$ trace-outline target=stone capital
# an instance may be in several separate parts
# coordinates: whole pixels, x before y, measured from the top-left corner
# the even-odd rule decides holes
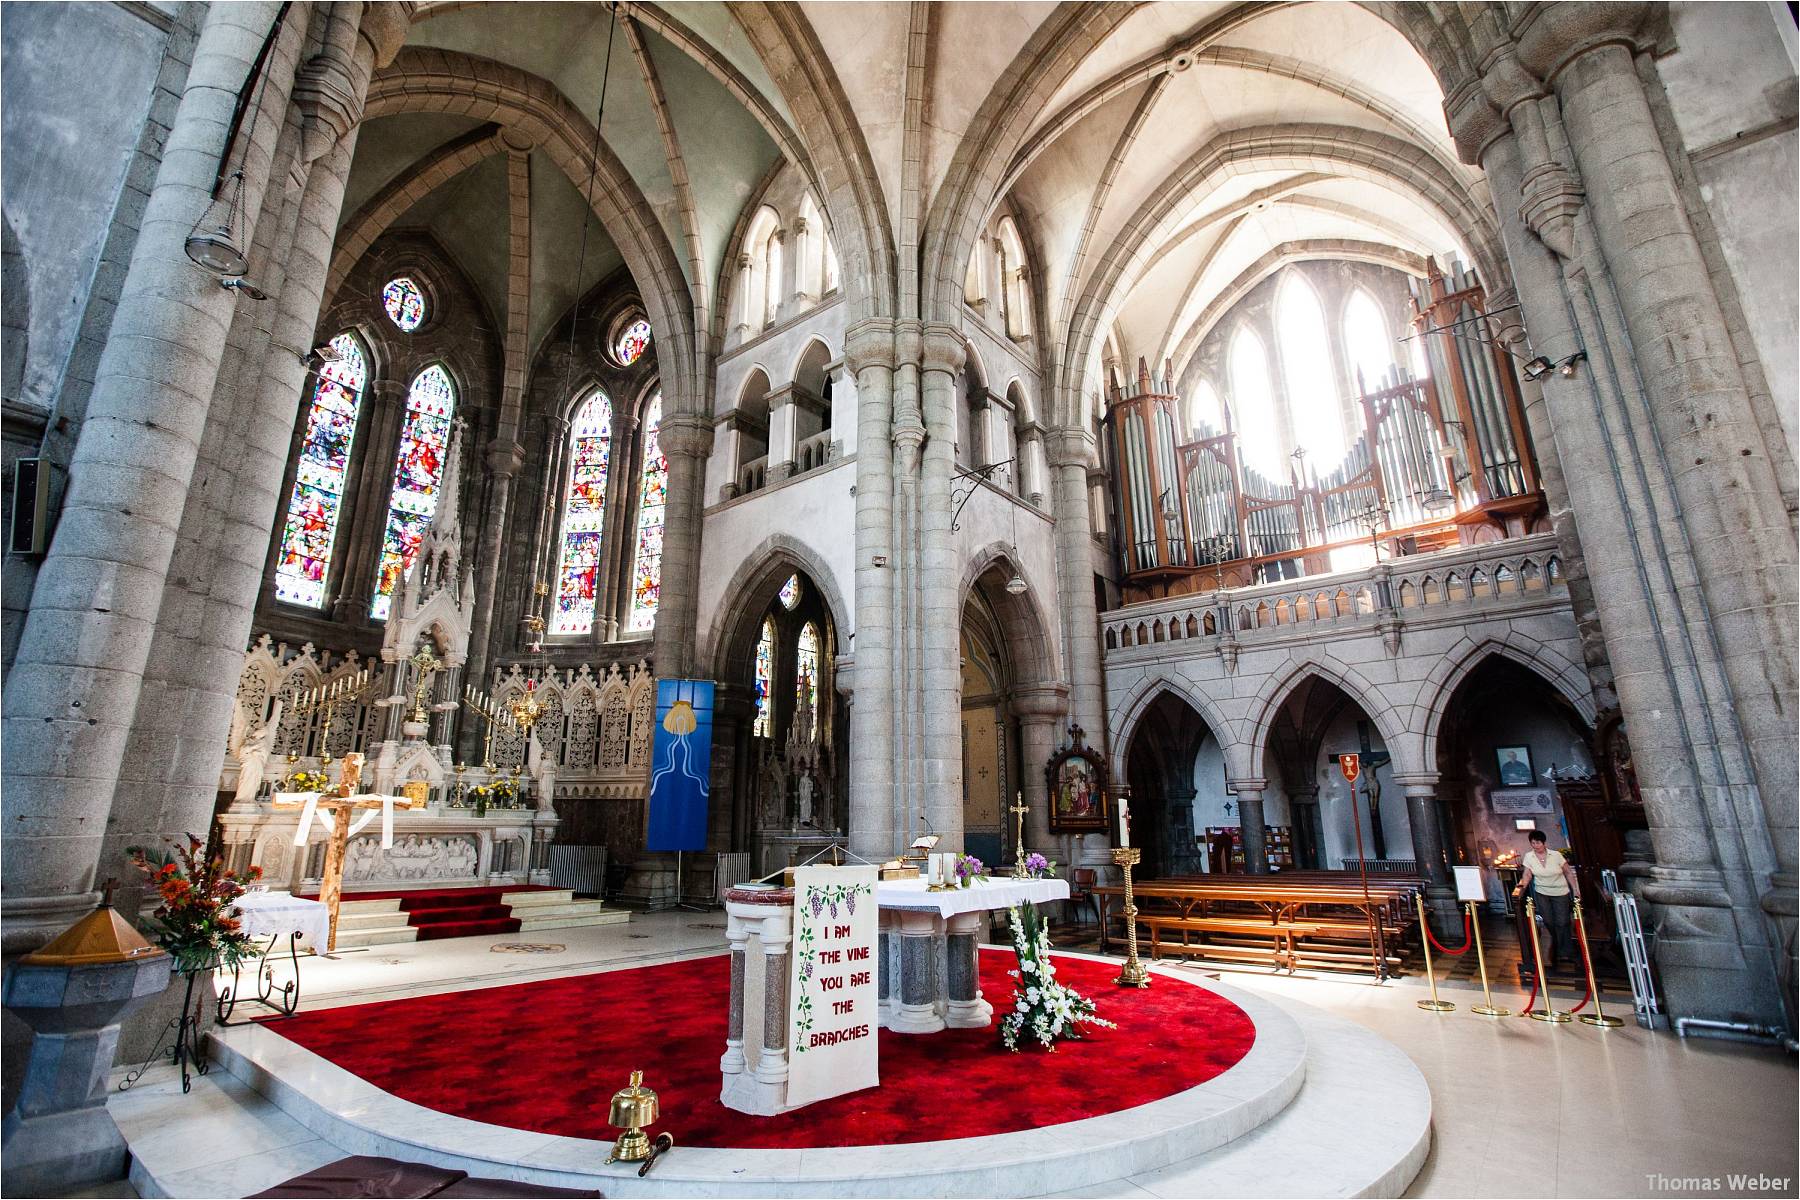
[[[1227,779],[1228,788],[1242,796],[1248,793],[1255,793],[1259,800],[1262,792],[1269,786],[1266,778]]]
[[[510,477],[521,468],[525,455],[524,447],[517,442],[496,440],[487,447],[486,462],[490,473],[497,477]]]
[[[1511,131],[1508,122],[1484,91],[1479,81],[1471,81],[1446,98],[1444,105],[1446,120],[1461,161],[1469,165],[1479,165],[1483,154],[1492,143]]]
[[[363,39],[369,43],[374,53],[374,64],[377,69],[388,66],[397,54],[410,30],[416,6],[413,0],[379,0],[365,4],[359,31]]]
[[[699,414],[678,413],[664,415],[658,427],[658,447],[666,456],[702,459],[709,455],[713,447],[714,433],[711,419]]]
[[[894,325],[891,320],[875,318],[858,322],[846,330],[844,360],[852,374],[859,374],[863,369],[879,367],[891,370],[895,364]]]
[[[1011,703],[1013,711],[1030,724],[1048,720],[1057,720],[1069,711],[1070,687],[1064,682],[1051,682],[1014,689]]]
[[[1570,62],[1600,47],[1613,44],[1635,47],[1656,5],[1636,0],[1598,0],[1581,4],[1535,3],[1527,6],[1512,24],[1512,33],[1517,42],[1519,62],[1526,71],[1550,83]]]
[[[1398,774],[1392,776],[1393,782],[1402,789],[1407,797],[1435,798],[1439,791],[1440,777],[1435,773],[1416,773]]]
[[[1045,448],[1051,465],[1056,468],[1076,466],[1089,470],[1098,465],[1098,455],[1094,437],[1089,431],[1081,429],[1058,429],[1049,432],[1045,438]]]

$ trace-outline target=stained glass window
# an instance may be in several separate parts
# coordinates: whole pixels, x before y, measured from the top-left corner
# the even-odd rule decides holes
[[[555,607],[551,627],[551,633],[585,633],[591,631],[595,614],[602,542],[608,466],[611,443],[611,402],[603,391],[596,389],[579,405],[571,431],[569,480],[564,509]]]
[[[652,330],[648,320],[640,318],[626,327],[620,335],[615,346],[615,353],[618,360],[622,365],[629,366],[636,362],[648,348],[652,339]]]
[[[1394,360],[1394,345],[1389,341],[1385,321],[1378,307],[1368,293],[1359,288],[1352,295],[1345,309],[1344,324],[1344,338],[1354,374],[1360,374],[1361,386],[1368,391],[1380,390],[1386,374]]]
[[[1229,351],[1232,411],[1242,460],[1270,480],[1283,481],[1288,476],[1276,424],[1275,402],[1270,380],[1264,344],[1257,334],[1245,325],[1233,336]]]
[[[796,712],[806,711],[810,716],[810,723],[806,732],[809,738],[816,738],[818,730],[819,633],[816,626],[809,622],[803,629],[798,639],[796,651]]]
[[[432,365],[416,376],[409,391],[384,535],[376,590],[369,613],[377,621],[387,618],[395,590],[411,566],[436,507],[456,400],[454,385],[442,365]]]
[[[774,620],[765,618],[760,639],[757,644],[755,654],[755,677],[757,716],[753,725],[753,735],[763,737],[772,737],[772,700],[771,687],[775,638]]]
[[[310,407],[284,529],[276,572],[277,599],[316,608],[322,606],[336,531],[341,514],[344,487],[366,375],[366,359],[350,333],[340,333],[330,343],[339,358],[321,367]]]
[[[423,291],[412,279],[402,276],[387,284],[383,292],[383,302],[385,310],[396,326],[404,332],[413,332],[421,325],[425,317],[425,299]]]
[[[1277,337],[1294,431],[1298,444],[1306,450],[1309,469],[1322,475],[1334,469],[1347,450],[1342,410],[1331,368],[1325,319],[1315,292],[1297,273],[1291,273],[1279,287],[1276,303]]]
[[[641,494],[634,565],[632,606],[628,627],[632,631],[653,629],[660,592],[660,562],[663,538],[667,480],[667,460],[658,447],[662,397],[658,393],[646,407],[643,420],[644,440]]]
[[[791,575],[777,594],[782,605],[788,610],[793,610],[800,600],[800,582],[797,575]]]

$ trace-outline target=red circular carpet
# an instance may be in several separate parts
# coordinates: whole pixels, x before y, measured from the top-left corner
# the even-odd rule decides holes
[[[895,1144],[998,1134],[1078,1120],[1145,1104],[1203,1083],[1235,1065],[1254,1043],[1254,1023],[1239,1007],[1207,989],[1161,975],[1147,991],[1126,991],[1111,984],[1118,965],[1058,955],[1059,978],[1099,1002],[1099,1015],[1119,1024],[1047,1053],[1040,1049],[1004,1050],[995,1027],[918,1036],[880,1032],[881,1085],[768,1119],[725,1109],[718,1101],[729,975],[726,955],[685,962],[302,1013],[268,1027],[394,1095],[442,1112],[501,1126],[590,1139],[614,1137],[606,1121],[610,1096],[639,1068],[659,1094],[664,1121],[683,1145],[725,1148],[804,1148]],[[1013,952],[984,949],[981,956],[982,988],[999,1017],[1011,1008]]]

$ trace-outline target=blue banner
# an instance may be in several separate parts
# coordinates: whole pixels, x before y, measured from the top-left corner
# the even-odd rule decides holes
[[[706,849],[713,721],[714,682],[703,680],[659,680],[657,693],[656,726],[654,730],[646,848],[651,851],[696,851]]]

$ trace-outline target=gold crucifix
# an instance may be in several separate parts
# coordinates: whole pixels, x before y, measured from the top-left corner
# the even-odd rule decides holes
[[[1030,808],[1023,802],[1022,791],[1016,794],[1016,802],[1014,806],[1009,806],[1008,811],[1016,815],[1017,837],[1014,874],[1014,878],[1026,878],[1025,851],[1023,840],[1023,830],[1025,817]]]
[[[408,660],[418,673],[413,694],[413,708],[408,717],[408,722],[428,724],[430,718],[427,701],[432,685],[432,676],[444,668],[428,641]]]
[[[329,910],[329,932],[325,954],[334,953],[338,926],[343,870],[349,838],[378,815],[383,815],[382,848],[391,844],[391,814],[393,807],[410,808],[415,805],[411,797],[384,795],[358,791],[363,763],[362,753],[349,753],[343,759],[339,782],[327,791],[311,793],[277,793],[272,800],[276,808],[300,808],[302,812],[294,844],[305,847],[309,839],[311,820],[316,816],[327,828],[326,854],[321,876],[320,898]],[[353,810],[366,810],[365,815],[353,826],[349,817]]]

